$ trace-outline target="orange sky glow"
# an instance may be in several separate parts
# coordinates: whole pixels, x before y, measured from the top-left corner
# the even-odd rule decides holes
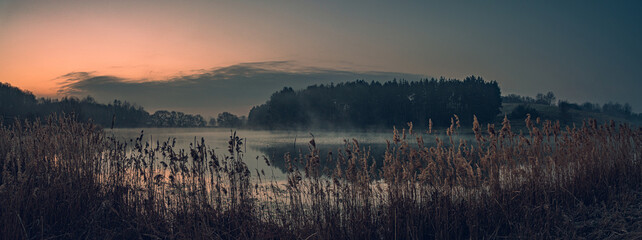
[[[0,17],[0,79],[17,87],[29,90],[39,95],[54,96],[61,80],[57,78],[71,72],[86,71],[140,80],[163,80],[176,75],[186,74],[194,70],[224,66],[246,61],[253,61],[265,59],[265,49],[259,44],[238,38],[238,34],[231,34],[234,23],[204,30],[192,21],[163,17],[172,14],[163,9],[152,14],[148,12],[138,14],[116,8],[90,12],[63,12],[47,11],[47,6],[36,6],[21,15]]]

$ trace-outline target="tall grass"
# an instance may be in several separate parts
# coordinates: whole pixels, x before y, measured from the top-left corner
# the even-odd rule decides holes
[[[526,119],[526,128],[514,133],[507,118],[499,126],[489,125],[482,128],[475,118],[473,125],[474,141],[458,138],[459,119],[455,116],[444,140],[431,133],[415,133],[411,124],[400,132],[395,129],[384,156],[373,156],[355,140],[345,142],[345,147],[327,157],[335,169],[324,169],[314,138],[309,142],[309,153],[282,157],[288,167],[286,181],[276,181],[263,171],[250,172],[243,158],[243,139],[232,132],[226,153],[215,153],[202,139],[191,144],[189,149],[176,149],[173,140],[150,142],[142,136],[127,142],[120,142],[95,126],[53,117],[45,123],[18,123],[0,128],[0,237],[7,239],[56,238],[229,239],[279,238],[284,239],[418,239],[523,237],[528,238],[576,237],[588,234],[575,224],[571,216],[586,206],[616,201],[629,192],[640,190],[642,179],[642,130],[611,122],[599,125],[590,119],[583,126],[561,127],[559,123]],[[435,137],[436,145],[426,145],[423,136]],[[383,157],[382,166],[375,164],[378,157]]]

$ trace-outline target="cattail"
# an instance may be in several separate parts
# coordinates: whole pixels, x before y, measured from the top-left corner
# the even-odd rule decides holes
[[[396,145],[397,144],[402,140],[400,138],[397,130],[396,127],[393,126],[393,141]]]
[[[453,113],[455,120],[456,118],[456,127],[458,128],[462,127],[460,125],[460,121],[458,115],[454,114]]]
[[[494,124],[488,124],[487,126],[487,130],[490,137],[493,138],[494,138],[494,137],[496,133],[494,128]]]
[[[531,116],[530,113],[527,113],[527,116],[525,120],[526,126],[529,130],[530,132],[530,130],[533,126],[533,124],[531,120]]]
[[[505,115],[503,120],[502,122],[502,126],[501,133],[502,137],[509,136],[511,135],[511,127],[510,122],[507,117],[507,115]]]
[[[482,140],[482,136],[480,126],[477,118],[474,114],[473,117],[473,127],[472,129],[475,135],[475,137],[478,142]]]

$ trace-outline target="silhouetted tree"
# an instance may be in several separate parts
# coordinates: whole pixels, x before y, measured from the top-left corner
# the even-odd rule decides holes
[[[515,94],[509,94],[505,96],[502,96],[502,102],[505,103],[520,103],[531,104],[537,102],[532,97],[526,96],[522,96]]]
[[[291,88],[286,88],[273,94],[266,103],[252,108],[248,117],[248,124],[254,127],[269,128],[300,128],[315,127],[328,128],[359,127],[363,128],[372,127],[379,127],[404,126],[409,122],[413,122],[416,126],[427,125],[428,119],[432,119],[435,124],[444,126],[450,123],[451,114],[457,114],[464,122],[471,122],[474,114],[480,121],[487,122],[493,120],[499,112],[501,105],[501,99],[500,90],[496,82],[487,82],[479,77],[472,76],[466,78],[462,81],[450,79],[430,79],[414,82],[396,79],[384,83],[374,82],[369,83],[363,80],[329,85],[313,85],[299,91],[295,91]]]
[[[192,115],[174,111],[170,112],[165,110],[160,110],[151,115],[151,120],[154,126],[163,127],[203,127],[206,125],[206,121],[204,119],[201,115]]]
[[[555,95],[551,92],[545,93],[547,94],[538,93],[536,97],[536,103],[541,104],[551,105],[553,104],[555,99],[556,99]]]
[[[605,103],[602,107],[602,112],[609,114],[614,115],[624,116],[627,117],[632,115],[632,108],[630,104],[626,103],[623,105],[619,103],[608,102],[610,103]]]
[[[216,121],[219,127],[236,128],[241,126],[242,122],[239,118],[239,117],[235,115],[228,112],[222,112],[224,113],[219,113]]]
[[[599,104],[587,102],[586,102],[581,105],[582,110],[587,111],[596,112],[600,112],[601,110],[601,106],[600,108]]]

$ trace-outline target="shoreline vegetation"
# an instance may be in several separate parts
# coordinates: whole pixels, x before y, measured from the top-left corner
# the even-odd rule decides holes
[[[642,128],[612,121],[600,123],[587,118],[582,125],[563,127],[559,121],[544,121],[529,117],[518,122],[526,127],[521,131],[513,130],[511,120],[505,117],[501,123],[482,125],[474,116],[467,127],[461,127],[459,116],[451,117],[444,139],[436,137],[437,146],[425,146],[411,123],[406,129],[396,129],[388,142],[382,166],[376,166],[376,158],[355,140],[347,141],[344,149],[329,154],[327,162],[322,164],[314,138],[309,140],[309,152],[297,155],[285,154],[282,159],[288,166],[287,180],[283,182],[272,181],[268,172],[252,172],[243,159],[243,137],[230,134],[228,151],[221,153],[209,148],[203,140],[196,141],[187,149],[176,149],[173,142],[145,142],[143,136],[129,142],[118,142],[97,125],[76,121],[68,117],[49,117],[44,121],[17,121],[11,125],[0,125],[0,237],[6,239],[77,239],[81,238],[126,239],[419,239],[542,238],[592,239],[599,238],[634,238],[642,236],[640,220],[640,198],[642,191]],[[456,136],[465,128],[471,128],[475,140],[456,140]],[[428,124],[427,132],[432,132],[432,124]],[[320,168],[328,164],[334,168]]]

